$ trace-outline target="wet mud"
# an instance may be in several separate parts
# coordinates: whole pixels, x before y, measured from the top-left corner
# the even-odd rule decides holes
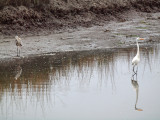
[[[43,55],[54,54],[61,52],[76,51],[82,51],[102,49],[118,48],[125,47],[136,47],[136,40],[134,40],[138,37],[142,37],[146,39],[143,41],[139,41],[140,46],[159,42],[160,38],[160,21],[159,19],[160,13],[149,13],[137,12],[133,11],[128,13],[127,12],[125,13],[129,20],[124,22],[111,21],[106,24],[102,24],[98,26],[94,26],[89,28],[84,28],[82,27],[75,30],[73,29],[68,30],[70,31],[56,33],[47,35],[27,36],[20,36],[22,39],[21,57],[17,57],[17,49],[15,43],[15,38],[13,37],[7,37],[1,36],[0,47],[0,59],[2,60],[12,58],[20,59],[26,57]]]

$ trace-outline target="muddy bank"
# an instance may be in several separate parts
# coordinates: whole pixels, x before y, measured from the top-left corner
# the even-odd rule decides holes
[[[99,25],[104,22],[114,20],[118,21],[123,22],[128,20],[128,17],[123,15],[125,13],[124,12],[132,10],[146,12],[156,12],[160,11],[160,1],[154,0],[129,0],[131,1],[125,0],[114,0],[116,1],[110,0],[66,0],[51,0],[46,3],[44,3],[37,7],[33,3],[31,4],[20,3],[14,4],[12,2],[7,4],[7,6],[5,6],[5,5],[1,7],[0,14],[0,35],[8,36],[11,35],[13,36],[17,34],[20,35],[34,35],[43,34],[43,35],[52,33],[58,31],[62,31],[70,29],[76,28],[79,26],[85,27],[89,27],[92,25]]]
[[[46,55],[52,55],[56,53],[72,51],[87,51],[101,49],[106,49],[126,47],[136,46],[136,37],[143,37],[146,39],[139,45],[145,44],[149,44],[156,43],[160,41],[160,21],[159,2],[154,0],[150,0],[151,4],[144,1],[137,3],[137,1],[133,2],[122,2],[124,5],[120,4],[120,1],[114,4],[112,0],[112,2],[107,2],[103,0],[95,1],[88,0],[88,2],[83,0],[78,2],[71,0],[65,1],[59,0],[52,3],[48,4],[38,11],[36,7],[26,7],[22,6],[10,7],[7,6],[0,10],[0,61],[6,60],[19,59],[33,56]],[[23,44],[21,51],[21,57],[16,57],[17,54],[14,36],[16,35],[21,36]],[[118,7],[117,4],[118,4],[124,7]],[[112,8],[108,7],[113,5],[113,6]],[[96,11],[94,6],[94,5],[96,6]],[[52,9],[51,6],[55,6]]]
[[[111,21],[106,24],[102,24],[98,26],[95,26],[87,28],[78,28],[74,31],[73,29],[68,32],[56,33],[48,35],[26,36],[20,36],[22,39],[23,45],[21,51],[21,57],[16,57],[17,53],[17,51],[14,37],[2,37],[0,43],[0,59],[1,61],[5,60],[9,60],[27,58],[33,56],[53,55],[57,53],[63,52],[74,51],[86,51],[102,49],[111,49],[125,47],[136,47],[136,40],[135,42],[136,37],[144,37],[145,39],[144,41],[140,41],[140,47],[145,44],[146,45],[151,45],[160,41],[160,19],[159,21],[160,12],[158,13],[151,13],[137,12],[133,11],[127,12],[124,15],[128,16],[129,21],[119,22],[115,21]],[[135,18],[132,17],[134,16]]]

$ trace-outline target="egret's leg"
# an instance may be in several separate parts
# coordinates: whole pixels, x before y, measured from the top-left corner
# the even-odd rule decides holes
[[[136,75],[135,68],[135,64],[133,67],[133,71]]]
[[[137,67],[136,74],[138,70],[138,65]]]
[[[134,69],[135,69],[135,64],[133,67],[133,72],[132,77],[134,80],[134,76],[136,73]]]
[[[134,72],[133,76],[134,76],[138,73]]]
[[[135,73],[132,74],[132,78],[134,81],[134,77]]]
[[[136,73],[136,82],[137,80],[137,71]]]

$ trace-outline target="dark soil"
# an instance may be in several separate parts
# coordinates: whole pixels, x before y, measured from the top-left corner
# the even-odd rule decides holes
[[[113,1],[105,0],[92,0],[51,0],[49,4],[44,4],[39,7],[27,6],[4,6],[0,11],[0,34],[9,36],[10,35],[27,35],[27,34],[31,35],[46,34],[57,31],[66,30],[70,28],[77,28],[78,26],[87,27],[91,26],[92,25],[99,25],[99,24],[107,21],[116,20],[122,22],[126,21],[127,19],[128,18],[123,16],[123,12],[129,11],[129,10],[133,9],[137,11],[150,12],[156,12],[160,11],[160,1],[158,0],[131,0],[129,1],[125,0],[122,2],[118,0],[114,2]]]

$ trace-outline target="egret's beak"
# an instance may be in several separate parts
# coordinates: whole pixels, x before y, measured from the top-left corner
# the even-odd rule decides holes
[[[139,40],[144,40],[144,38],[139,38]]]

